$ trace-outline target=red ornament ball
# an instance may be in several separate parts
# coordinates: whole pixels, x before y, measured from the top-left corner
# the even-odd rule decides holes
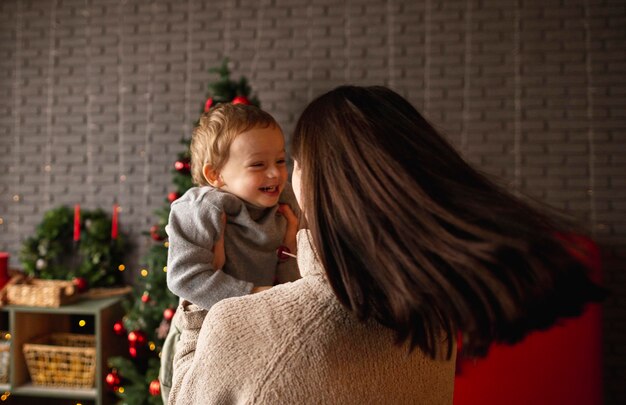
[[[82,277],[77,277],[72,280],[72,282],[76,289],[79,293],[86,291],[88,288],[88,284],[86,279]]]
[[[115,370],[112,371],[106,375],[105,380],[109,389],[114,390],[114,391],[118,389],[120,385],[121,381],[119,376]]]
[[[119,336],[126,334],[124,333],[126,332],[122,322],[120,321],[114,323],[113,328],[114,332]]]
[[[169,202],[172,203],[180,197],[180,194],[176,192],[170,192],[167,197]]]
[[[240,104],[249,105],[251,104],[247,97],[243,96],[237,96],[232,100],[232,104]]]
[[[204,112],[208,112],[213,104],[213,100],[211,97],[206,100],[204,108]]]
[[[143,303],[147,303],[151,300],[150,299],[149,293],[146,292],[142,295],[141,300]]]
[[[138,353],[137,352],[137,348],[133,346],[132,346],[130,347],[129,348],[129,353],[132,358],[136,358]]]
[[[164,310],[163,315],[164,319],[168,321],[171,321],[175,313],[175,310],[171,308],[168,308]]]
[[[146,342],[147,338],[145,332],[144,332],[140,330],[134,330],[136,331],[132,331],[128,334],[128,338],[129,344],[134,345],[142,345]]]
[[[152,396],[156,396],[160,394],[160,383],[158,379],[154,379],[156,380],[152,380],[149,386],[149,392]]]
[[[180,160],[175,162],[174,166],[177,171],[181,173],[189,173],[191,166],[190,167],[190,162],[187,160]]]
[[[156,241],[162,241],[166,238],[162,235],[161,230],[161,228],[157,225],[153,225],[150,229],[150,234],[152,239]]]

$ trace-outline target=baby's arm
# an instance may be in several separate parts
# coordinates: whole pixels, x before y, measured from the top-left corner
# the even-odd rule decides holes
[[[213,251],[214,244],[220,241],[220,235],[223,229],[222,219],[223,211],[212,205],[201,201],[183,201],[172,204],[169,221],[166,228],[169,238],[167,281],[168,288],[175,294],[205,309],[209,309],[213,305],[222,299],[249,294],[253,288],[253,284],[233,277],[214,267],[215,257]]]

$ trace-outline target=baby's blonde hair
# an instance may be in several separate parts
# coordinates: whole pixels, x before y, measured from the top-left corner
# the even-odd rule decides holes
[[[210,185],[203,175],[203,168],[205,164],[209,164],[213,170],[220,170],[226,162],[229,156],[230,146],[237,135],[256,127],[266,128],[272,126],[280,128],[274,118],[268,113],[255,106],[250,105],[223,103],[202,114],[197,125],[194,129],[190,146],[191,160],[191,172],[194,183],[199,186]]]

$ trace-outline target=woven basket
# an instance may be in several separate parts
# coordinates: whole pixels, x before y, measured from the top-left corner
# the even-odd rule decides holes
[[[72,281],[31,279],[21,283],[9,286],[7,293],[8,303],[15,305],[20,305],[42,307],[56,307],[73,302],[78,298]]]
[[[24,354],[32,382],[36,385],[75,388],[90,388],[94,385],[96,365],[96,358],[95,339],[94,335],[87,335],[58,333],[41,337],[23,345]]]

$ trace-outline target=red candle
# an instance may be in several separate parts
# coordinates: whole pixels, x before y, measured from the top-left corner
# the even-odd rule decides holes
[[[2,288],[6,283],[9,279],[8,271],[9,253],[5,252],[0,252],[0,288]]]
[[[113,240],[117,239],[118,235],[118,208],[119,210],[118,204],[114,204],[113,209],[112,220],[111,237]]]
[[[74,236],[73,238],[74,242],[78,242],[80,239],[80,205],[76,204],[74,208]]]

